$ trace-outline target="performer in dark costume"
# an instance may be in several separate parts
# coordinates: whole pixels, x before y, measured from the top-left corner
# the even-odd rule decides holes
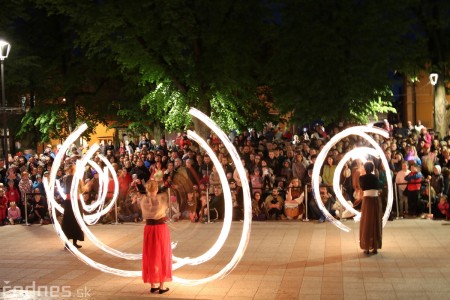
[[[68,165],[65,170],[66,174],[62,180],[62,186],[67,196],[66,200],[63,201],[64,213],[62,223],[62,229],[68,240],[69,239],[73,239],[73,245],[77,248],[81,248],[82,246],[77,244],[77,241],[84,241],[84,234],[76,220],[72,207],[71,201],[76,201],[76,199],[70,199],[70,192],[72,184],[74,174],[75,170],[75,165]]]
[[[368,254],[371,249],[373,254],[377,254],[377,250],[382,248],[382,203],[379,196],[379,182],[377,177],[372,173],[374,169],[374,164],[371,162],[364,163],[365,175],[360,176],[360,186],[363,192],[363,199],[361,209],[360,232],[360,248],[363,249],[365,254]]]

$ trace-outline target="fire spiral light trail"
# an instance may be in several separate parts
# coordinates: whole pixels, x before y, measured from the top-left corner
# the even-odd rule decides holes
[[[118,193],[118,183],[117,176],[112,166],[104,156],[98,155],[106,166],[103,170],[91,159],[100,146],[94,144],[81,160],[77,161],[72,185],[70,192],[71,199],[81,199],[83,210],[93,213],[82,217],[78,201],[71,201],[75,217],[80,226],[95,246],[110,254],[123,259],[132,260],[142,259],[142,254],[125,253],[110,247],[97,239],[87,225],[94,224],[114,206]],[[173,281],[187,285],[194,285],[206,283],[223,277],[233,270],[242,258],[249,241],[251,222],[251,197],[247,177],[238,153],[226,135],[210,118],[199,111],[192,108],[189,113],[203,122],[219,137],[227,149],[236,167],[242,183],[244,198],[244,218],[242,234],[239,244],[235,253],[228,264],[217,273],[205,278],[191,280],[173,276]],[[56,210],[64,214],[64,209],[55,201],[55,185],[60,195],[65,199],[66,195],[56,179],[56,173],[62,162],[65,152],[81,135],[87,129],[87,125],[83,124],[78,128],[66,139],[55,158],[49,179],[44,178],[44,184],[54,227],[58,235],[71,251],[79,259],[92,267],[104,272],[125,277],[141,277],[141,271],[118,269],[99,263],[82,253],[68,241],[56,217]],[[223,246],[230,232],[232,217],[232,199],[226,176],[216,155],[206,142],[194,132],[188,130],[188,137],[197,142],[201,147],[207,151],[217,169],[224,190],[225,206],[225,214],[222,229],[216,241],[210,249],[200,256],[193,258],[181,258],[173,256],[174,263],[173,267],[174,271],[186,265],[197,265],[207,261],[214,257]],[[83,170],[88,163],[99,173],[100,187],[98,198],[90,205],[85,204],[82,198],[78,193],[78,187],[83,177]],[[114,195],[110,202],[105,206],[106,195],[110,174],[114,182]]]
[[[388,197],[387,206],[383,218],[383,227],[385,226],[392,209],[393,199],[393,191],[392,178],[387,160],[381,147],[377,144],[375,140],[366,133],[367,132],[378,134],[388,139],[389,135],[385,130],[366,126],[356,126],[344,130],[336,135],[328,142],[325,145],[317,157],[316,162],[314,165],[312,177],[312,185],[317,205],[326,218],[337,227],[344,231],[349,232],[350,229],[332,216],[325,207],[321,200],[319,188],[320,186],[320,171],[330,149],[342,139],[351,135],[359,135],[372,145],[373,148],[361,147],[354,149],[345,155],[336,168],[333,180],[333,187],[336,197],[343,206],[350,211],[355,214],[354,220],[359,222],[361,213],[357,211],[347,203],[340,190],[340,177],[341,171],[344,165],[350,157],[365,157],[369,155],[380,158],[386,172],[388,188]]]

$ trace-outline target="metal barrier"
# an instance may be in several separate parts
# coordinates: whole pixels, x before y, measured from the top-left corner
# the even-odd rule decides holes
[[[22,202],[24,205],[24,207],[25,223],[22,225],[29,226],[32,224],[28,223],[28,203],[29,199],[36,195],[41,195],[41,193],[27,193],[24,195],[22,195]]]
[[[428,214],[427,219],[432,219],[433,217],[432,212],[431,193],[431,184],[429,180],[426,179],[420,182],[421,186],[423,185],[427,185],[428,189]],[[398,183],[394,184],[394,194],[396,203],[396,207],[397,215],[396,219],[400,219],[399,204],[399,198],[400,198],[398,186],[403,185],[408,185],[408,183],[401,183],[397,184]]]

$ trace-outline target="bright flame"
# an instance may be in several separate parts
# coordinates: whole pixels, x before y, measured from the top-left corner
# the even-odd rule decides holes
[[[81,199],[83,211],[92,212],[97,210],[97,212],[83,217],[80,212],[79,201],[71,201],[72,208],[78,223],[92,243],[104,251],[118,257],[130,260],[137,260],[142,258],[142,254],[125,253],[112,248],[98,240],[85,223],[94,224],[99,218],[110,210],[116,201],[118,193],[118,179],[113,167],[105,157],[99,156],[106,166],[103,171],[91,158],[100,146],[94,144],[81,160],[77,161],[76,170],[70,191],[71,199]],[[243,256],[249,240],[251,220],[251,200],[249,186],[244,167],[236,150],[224,132],[208,117],[199,111],[192,108],[189,113],[205,123],[209,128],[213,130],[222,141],[227,149],[235,165],[241,179],[244,196],[244,219],[242,236],[238,247],[230,262],[217,273],[206,278],[194,280],[185,279],[173,276],[173,281],[188,285],[195,285],[205,283],[222,277],[229,273],[237,264]],[[56,172],[62,161],[63,155],[73,142],[87,129],[87,125],[83,124],[72,133],[63,144],[55,158],[53,166],[49,179],[44,178],[44,184],[55,229],[58,235],[77,258],[94,268],[101,271],[125,277],[141,277],[141,271],[134,271],[118,269],[96,262],[82,253],[68,241],[56,217],[56,210],[64,214],[63,208],[55,201],[54,192],[55,185],[64,197],[66,197],[56,179]],[[195,258],[183,258],[173,257],[175,262],[173,269],[175,270],[185,265],[198,265],[214,257],[223,246],[231,228],[232,214],[232,205],[231,194],[225,173],[215,154],[205,141],[194,132],[188,130],[188,136],[195,141],[208,152],[218,172],[223,188],[225,203],[225,214],[223,228],[217,240],[211,248],[203,254]],[[83,170],[88,163],[99,173],[100,189],[98,197],[94,203],[89,205],[85,204],[78,192],[78,186],[83,177]],[[114,194],[112,200],[104,208],[109,179],[109,172],[114,180]]]
[[[366,132],[378,134],[388,139],[389,135],[385,130],[376,127],[360,126],[356,126],[344,130],[335,135],[330,141],[325,144],[322,150],[317,157],[316,162],[314,165],[312,177],[312,185],[317,205],[326,218],[334,225],[344,231],[349,232],[350,229],[332,216],[327,210],[320,200],[320,193],[319,189],[320,183],[318,179],[320,176],[320,171],[330,149],[342,139],[351,135],[357,135],[362,137],[368,141],[372,145],[374,149],[370,150],[366,147],[362,148],[364,149],[374,156],[380,156],[386,172],[388,187],[388,197],[387,206],[383,218],[383,228],[386,224],[392,209],[393,199],[393,194],[392,177],[390,171],[389,165],[382,149]],[[342,195],[340,191],[336,193],[339,188],[340,183],[339,182],[340,172],[336,169],[333,181],[333,188],[340,202],[347,208],[349,207]],[[344,157],[341,161],[343,164],[349,159],[350,155],[356,154],[356,157],[360,156],[359,151],[356,151],[344,156]],[[355,217],[355,221],[359,220],[360,214],[358,211]],[[339,170],[343,170],[341,165]]]

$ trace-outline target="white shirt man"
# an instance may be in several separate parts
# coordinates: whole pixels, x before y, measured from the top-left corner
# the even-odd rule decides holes
[[[397,185],[398,189],[399,209],[399,213],[400,217],[403,217],[404,211],[408,211],[407,209],[408,203],[407,196],[403,194],[407,186],[406,184],[407,182],[404,178],[411,172],[408,168],[408,161],[407,163],[406,161],[402,163],[402,170],[399,171],[395,179],[395,184]]]

